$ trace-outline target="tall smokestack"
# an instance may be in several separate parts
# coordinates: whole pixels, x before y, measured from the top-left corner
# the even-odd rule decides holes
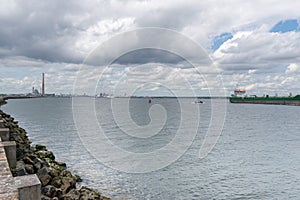
[[[45,94],[45,90],[44,79],[44,73],[42,73],[42,96],[46,95]]]

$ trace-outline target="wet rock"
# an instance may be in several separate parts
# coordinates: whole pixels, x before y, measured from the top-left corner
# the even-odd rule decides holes
[[[42,158],[37,158],[37,162],[40,162],[43,168],[44,167],[48,167],[49,169],[50,165],[48,161],[47,163],[47,160]]]
[[[25,169],[28,174],[34,174],[35,172],[33,165],[29,164],[25,164]]]
[[[62,198],[64,200],[79,200],[77,199],[84,200],[109,200],[109,198],[103,197],[98,193],[89,188],[85,187],[81,187],[80,189],[73,189],[68,193],[63,195]]]
[[[53,199],[44,195],[42,195],[41,198],[41,200],[51,200]]]
[[[34,167],[36,171],[40,170],[42,167],[42,163],[38,161],[37,160],[34,164]]]
[[[49,175],[53,177],[54,179],[54,177],[58,177],[60,175],[60,171],[56,169],[51,167],[50,169],[49,167]]]
[[[76,179],[69,177],[63,177],[61,180],[62,183],[60,188],[62,189],[63,194],[64,194],[68,193],[71,189],[75,189],[76,185]]]
[[[62,184],[62,182],[61,177],[54,177],[51,182],[51,185],[56,186],[54,187],[60,188]]]
[[[23,142],[22,140],[22,136],[21,138],[20,134],[13,132],[11,133],[10,134],[10,140],[16,141],[17,143],[20,142],[18,143]]]
[[[30,149],[28,155],[29,158],[34,161],[37,160],[38,156],[37,158],[37,155],[32,152],[32,149]]]
[[[63,170],[60,174],[60,176],[67,177],[72,177],[73,179],[73,176],[69,170]]]
[[[13,169],[12,172],[13,176],[21,176],[26,175],[26,171],[25,168],[15,168],[17,169]]]
[[[62,193],[61,189],[57,189],[57,188],[51,185],[48,185],[44,187],[43,186],[41,190],[42,194],[48,197],[54,198],[53,197],[59,198],[58,199],[62,197]]]
[[[23,158],[23,162],[26,164],[34,165],[34,161],[32,159],[27,156]]]
[[[56,188],[54,186],[48,185],[44,187],[43,186],[41,190],[42,194],[48,197],[54,197],[56,192]]]
[[[63,195],[62,198],[64,200],[78,200],[80,197],[80,192],[78,190],[74,189],[73,189],[68,193]]]
[[[36,146],[31,146],[30,149],[31,153],[33,153],[37,151],[38,150],[34,147]]]
[[[12,172],[13,176],[21,176],[26,175],[25,163],[22,161],[17,161],[16,166],[16,168],[11,170],[13,171]]]
[[[81,177],[79,175],[75,174],[74,177],[76,178],[76,182],[82,182],[83,181]]]
[[[56,162],[50,162],[49,165],[50,167],[59,171],[59,173],[67,168],[63,167],[62,167],[56,164],[54,163]]]
[[[61,199],[63,194],[61,189],[56,189],[56,192],[55,197],[58,197],[56,198]]]
[[[35,148],[38,150],[47,150],[46,147],[46,146],[38,144],[36,144]]]
[[[49,151],[41,150],[37,152],[38,157],[41,158],[49,158],[50,160],[54,160],[55,158],[54,154],[52,153],[54,152]]]
[[[48,174],[49,170],[47,167],[44,167],[38,171],[37,175],[41,182],[42,186],[46,186],[52,179],[52,177]]]
[[[67,167],[66,163],[62,162],[55,161],[55,164],[61,167],[66,169]]]
[[[85,187],[81,187],[79,190],[80,194],[80,199],[84,200],[95,199],[101,199],[101,195],[98,193],[89,188]]]

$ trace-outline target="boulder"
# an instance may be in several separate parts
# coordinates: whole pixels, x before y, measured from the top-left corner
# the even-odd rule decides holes
[[[36,162],[37,162],[41,163],[42,167],[48,167],[49,169],[50,166],[48,162],[44,159],[38,157],[35,161]]]
[[[36,144],[35,148],[38,150],[47,150],[46,147],[46,146],[38,144]]]
[[[23,162],[26,164],[34,165],[34,162],[30,157],[26,156],[23,158]]]
[[[52,197],[51,198],[55,197],[59,199],[62,197],[62,193],[61,189],[59,189],[51,185],[48,185],[44,187],[43,186],[41,190],[42,194],[48,197]]]
[[[44,195],[41,195],[41,200],[51,200],[53,199]]]
[[[101,195],[98,193],[89,188],[83,186],[79,189],[80,195],[80,199],[82,200],[99,199],[99,200],[101,199]]]
[[[80,192],[78,190],[74,189],[73,189],[68,193],[63,195],[62,198],[64,200],[78,200],[80,196]]]
[[[49,175],[53,177],[54,179],[54,177],[58,177],[60,175],[60,171],[57,169],[50,167],[49,170]]]
[[[64,177],[61,179],[61,183],[62,183],[60,188],[62,189],[63,194],[64,194],[68,193],[71,189],[75,189],[76,187],[76,179],[69,177]]]
[[[59,177],[54,177],[51,182],[51,185],[56,186],[54,187],[60,188],[62,184],[62,180],[61,179],[63,178]]]
[[[34,153],[30,148],[28,155],[29,158],[34,162],[36,162],[37,158],[37,155],[35,154]]]
[[[47,185],[47,186],[42,187],[41,192],[42,194],[48,197],[52,197],[51,198],[55,196],[56,190],[56,188],[55,187],[51,185]]]
[[[41,158],[48,158],[52,160],[55,160],[55,156],[54,156],[53,152],[44,150],[41,150],[37,152],[38,157]]]
[[[16,168],[11,170],[13,171],[12,172],[13,176],[21,176],[26,175],[25,163],[22,161],[17,161],[16,166]]]
[[[55,161],[55,164],[65,169],[67,168],[67,167],[66,163],[62,162]]]
[[[44,167],[39,170],[38,171],[37,175],[41,182],[42,186],[46,186],[52,179],[52,177],[48,174],[49,170],[47,167]]]
[[[25,164],[25,169],[28,174],[34,174],[35,172],[33,165],[29,164]]]
[[[73,176],[69,170],[63,170],[60,174],[60,176],[67,177],[73,177]]]
[[[76,178],[76,182],[82,182],[83,181],[81,177],[79,175],[75,174],[74,177]]]
[[[36,171],[40,170],[42,167],[42,163],[40,161],[36,160],[35,164],[34,162],[34,167]]]

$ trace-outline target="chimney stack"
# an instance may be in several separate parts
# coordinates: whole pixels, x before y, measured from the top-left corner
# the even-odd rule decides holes
[[[42,96],[46,95],[45,94],[45,90],[44,81],[44,73],[42,73]]]

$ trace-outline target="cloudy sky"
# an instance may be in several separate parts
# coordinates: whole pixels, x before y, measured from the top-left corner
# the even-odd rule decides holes
[[[80,78],[80,89],[75,91],[91,93],[88,85],[93,82],[97,85],[97,92],[113,93],[115,95],[134,94],[149,95],[164,95],[173,94],[186,95],[188,90],[192,88],[196,94],[205,95],[215,89],[216,82],[221,78],[227,95],[238,85],[252,94],[286,95],[291,92],[300,94],[300,1],[290,0],[283,1],[269,0],[262,1],[258,0],[249,1],[235,0],[221,1],[173,0],[157,1],[138,0],[122,1],[94,0],[80,1],[0,0],[0,93],[29,93],[33,86],[39,89],[41,84],[41,73],[46,72],[46,93],[73,93],[74,85],[80,71],[85,73]],[[203,48],[200,58],[204,51],[211,63],[199,71],[192,67],[179,56],[163,50],[147,49],[131,52],[124,55],[116,55],[123,48],[137,41],[133,38],[129,38],[111,42],[115,38],[129,31],[153,27],[174,31],[193,41]],[[144,35],[149,44],[167,43],[172,47],[176,46],[188,50],[184,41],[166,34],[152,35]],[[109,66],[100,61],[96,63],[89,63],[91,55],[95,54],[95,49],[103,60],[111,59],[112,55],[117,60]]]

